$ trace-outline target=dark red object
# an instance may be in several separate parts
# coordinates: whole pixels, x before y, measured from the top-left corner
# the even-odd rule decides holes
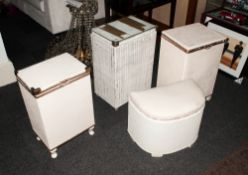
[[[241,25],[245,23],[246,17],[237,13],[236,13],[229,11],[222,11],[219,13],[220,17],[220,18],[231,21],[233,22]]]

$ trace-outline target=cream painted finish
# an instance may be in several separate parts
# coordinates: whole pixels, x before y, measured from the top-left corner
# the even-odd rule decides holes
[[[16,82],[16,78],[14,72],[14,68],[12,62],[8,59],[7,55],[2,38],[1,33],[0,34],[0,87],[3,86],[7,85],[11,83]]]
[[[128,131],[131,137],[137,144],[140,147],[145,151],[149,153],[154,157],[160,157],[164,155],[178,151],[191,146],[197,139],[205,103],[204,96],[199,87],[192,81],[187,80],[160,88],[156,88],[140,92],[135,92],[131,93],[129,100],[128,123]]]
[[[32,87],[31,81],[28,76],[36,78],[44,88],[44,82],[50,82],[48,81],[42,81],[42,71],[46,79],[53,79],[54,83],[60,82],[61,87],[60,88],[40,97],[36,97],[30,93],[30,92],[19,80],[19,85],[31,123],[33,129],[38,136],[44,143],[50,151],[53,158],[56,158],[56,148],[60,145],[86,130],[88,129],[91,133],[95,123],[94,117],[90,76],[89,74],[86,76],[68,84],[64,85],[65,81],[62,80],[69,80],[73,72],[68,73],[65,69],[75,70],[76,73],[85,73],[85,66],[80,62],[68,54],[64,54],[57,57],[52,58],[46,61],[19,71],[18,76],[28,87]],[[64,79],[57,79],[61,81],[54,80],[54,77],[59,74],[63,75]],[[80,68],[82,72],[78,72]],[[46,62],[54,64],[47,64]],[[58,78],[62,77],[57,76]],[[31,68],[35,67],[35,69]]]
[[[157,86],[164,86],[174,82],[179,81],[186,79],[193,79],[200,86],[206,97],[210,97],[213,92],[215,82],[219,64],[223,48],[223,43],[212,46],[212,47],[200,48],[216,42],[222,42],[225,38],[225,37],[211,30],[200,24],[193,24],[191,25],[185,26],[165,31],[163,33],[164,36],[167,37],[181,47],[186,50],[190,50],[198,48],[200,49],[191,53],[187,53],[179,48],[175,46],[175,44],[162,37],[161,42],[160,57],[158,73]]]

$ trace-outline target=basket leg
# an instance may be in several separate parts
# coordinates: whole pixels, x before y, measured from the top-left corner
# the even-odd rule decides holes
[[[41,140],[39,136],[36,136],[36,140],[38,141],[42,141]]]
[[[88,129],[88,131],[89,135],[93,136],[95,134],[94,130],[94,126]]]
[[[210,101],[212,99],[212,95],[210,95],[206,97],[206,101]]]
[[[58,155],[57,150],[57,148],[56,148],[52,150],[50,150],[51,158],[56,159]]]

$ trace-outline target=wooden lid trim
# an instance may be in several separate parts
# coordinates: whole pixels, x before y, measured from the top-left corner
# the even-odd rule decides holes
[[[167,35],[162,34],[161,37],[161,39],[165,39],[166,40],[181,50],[186,53],[191,53],[204,49],[209,49],[214,46],[220,44],[221,44],[225,41],[224,40],[216,41],[218,42],[213,42],[213,43],[198,47],[189,50],[183,47],[178,43],[166,36]]]
[[[44,96],[55,91],[76,81],[80,79],[85,77],[90,74],[90,70],[88,69],[87,68],[85,72],[80,74],[67,79],[62,81],[59,83],[48,88],[44,90],[42,90],[39,88],[32,88],[34,87],[29,88],[25,82],[17,75],[17,81],[29,92],[36,98],[39,98]]]

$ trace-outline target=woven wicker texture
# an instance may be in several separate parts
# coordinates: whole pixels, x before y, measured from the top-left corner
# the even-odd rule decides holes
[[[151,87],[152,73],[154,57],[156,34],[155,28],[147,31],[134,36],[120,42],[118,46],[114,47],[111,41],[106,39],[94,32],[92,32],[92,38],[93,60],[94,75],[95,93],[116,109],[124,104],[128,101],[128,96],[131,91],[145,90]]]

